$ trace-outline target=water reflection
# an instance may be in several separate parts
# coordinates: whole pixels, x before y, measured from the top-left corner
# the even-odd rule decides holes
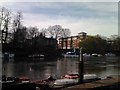
[[[60,77],[66,74],[73,73],[78,73],[78,59],[73,59],[75,58],[70,59],[68,58],[64,58],[66,59],[58,60],[57,61],[57,73],[58,77]]]
[[[3,69],[4,67],[3,74],[4,74],[8,76],[14,76],[18,77],[23,76],[27,76],[31,78],[29,79],[35,80],[40,79],[44,79],[51,75],[56,78],[60,78],[62,76],[66,74],[73,73],[78,73],[78,65],[79,59],[71,58],[73,59],[67,58],[61,58],[63,59],[58,59],[54,60],[50,59],[44,60],[37,60],[39,59],[32,61],[26,61],[12,62],[14,61],[3,62]],[[84,73],[92,73],[96,74],[100,77],[104,78],[105,76],[114,75],[120,75],[120,69],[118,59],[119,61],[120,57],[94,57],[90,58],[84,58]]]

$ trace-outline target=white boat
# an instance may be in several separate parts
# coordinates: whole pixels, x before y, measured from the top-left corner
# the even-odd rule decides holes
[[[102,57],[103,55],[102,54],[98,54],[98,57]]]
[[[7,59],[14,59],[14,53],[4,52],[6,53],[2,53],[1,57],[2,55],[2,58]]]
[[[93,53],[92,56],[97,57],[98,57],[98,54],[97,53]]]
[[[84,80],[88,80],[97,79],[99,77],[95,74],[85,74],[84,76]]]
[[[77,74],[69,74],[62,76],[65,78],[55,80],[54,85],[63,85],[74,84],[78,83],[79,79],[79,75]],[[83,78],[84,76],[83,80],[86,81],[99,79],[97,75],[95,74],[84,74]]]
[[[66,52],[68,53],[64,54],[64,57],[67,58],[78,58],[80,56],[78,55],[74,52]]]
[[[83,57],[90,57],[92,55],[85,53],[84,52]]]
[[[9,56],[9,58],[14,58],[14,54],[12,53],[10,53]]]
[[[104,55],[108,57],[112,57],[116,56],[116,55],[112,53],[108,53]]]
[[[34,54],[27,56],[30,58],[39,58],[44,59],[45,55],[41,54]]]
[[[78,83],[78,80],[76,79],[69,79],[65,78],[63,79],[59,79],[55,80],[54,85],[66,85]]]
[[[96,57],[100,57],[104,55],[101,54],[93,53],[92,56]]]

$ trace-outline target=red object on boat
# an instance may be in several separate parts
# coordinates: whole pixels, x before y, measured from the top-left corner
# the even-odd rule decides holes
[[[79,75],[77,74],[66,74],[68,75],[64,75],[63,78],[72,79],[80,78],[79,77]]]
[[[19,77],[19,80],[24,81],[29,81],[30,79],[29,78],[24,76],[25,77]]]

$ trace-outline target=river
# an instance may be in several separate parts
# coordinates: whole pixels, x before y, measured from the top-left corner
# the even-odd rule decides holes
[[[26,76],[30,78],[32,80],[39,80],[48,78],[51,74],[54,78],[59,78],[64,75],[66,74],[73,73],[78,73],[78,66],[79,58],[59,58],[54,60],[51,58],[47,59],[41,59],[27,60],[14,62],[14,60],[12,61],[13,60],[2,62],[2,74],[5,74],[7,76],[13,76],[17,77]],[[105,78],[106,76],[115,75],[120,75],[120,65],[119,67],[120,61],[119,63],[120,57],[87,57],[89,58],[84,58],[84,73],[89,74],[95,74],[102,78]]]

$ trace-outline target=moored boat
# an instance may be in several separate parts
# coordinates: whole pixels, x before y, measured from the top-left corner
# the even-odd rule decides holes
[[[62,56],[66,57],[64,58],[78,58],[80,56],[75,53],[77,52],[68,52]]]
[[[86,80],[91,79],[92,80],[93,79],[97,79],[99,77],[95,74],[84,74],[83,76],[84,78],[82,79]],[[67,74],[63,76],[63,78],[72,79],[76,79],[80,77],[80,75],[78,74]]]
[[[37,58],[44,59],[45,57],[45,55],[43,54],[34,54],[27,56],[30,58]]]
[[[22,83],[29,83],[30,81],[30,79],[28,77],[24,76],[23,77],[19,77],[19,81]]]
[[[108,57],[112,57],[116,56],[116,55],[112,53],[108,53],[104,55]]]
[[[85,53],[84,52],[83,57],[90,57],[92,55]]]
[[[87,80],[93,80],[98,79],[98,76],[95,74],[85,74],[84,77],[85,82]]]
[[[55,80],[54,85],[65,85],[74,84],[78,82],[76,79],[69,79],[65,78],[63,79],[59,79]]]
[[[92,56],[97,57],[98,57],[98,54],[97,53],[93,53]]]
[[[78,74],[66,74],[68,75],[64,75],[62,79],[59,79],[55,80],[55,81],[54,85],[62,85],[75,84],[79,82],[80,75]],[[95,80],[99,79],[97,75],[95,74],[84,74],[83,78],[84,82]]]
[[[40,84],[49,84],[51,82],[55,81],[57,79],[55,79],[51,76],[50,75],[47,79],[39,80],[31,81],[37,85]]]

